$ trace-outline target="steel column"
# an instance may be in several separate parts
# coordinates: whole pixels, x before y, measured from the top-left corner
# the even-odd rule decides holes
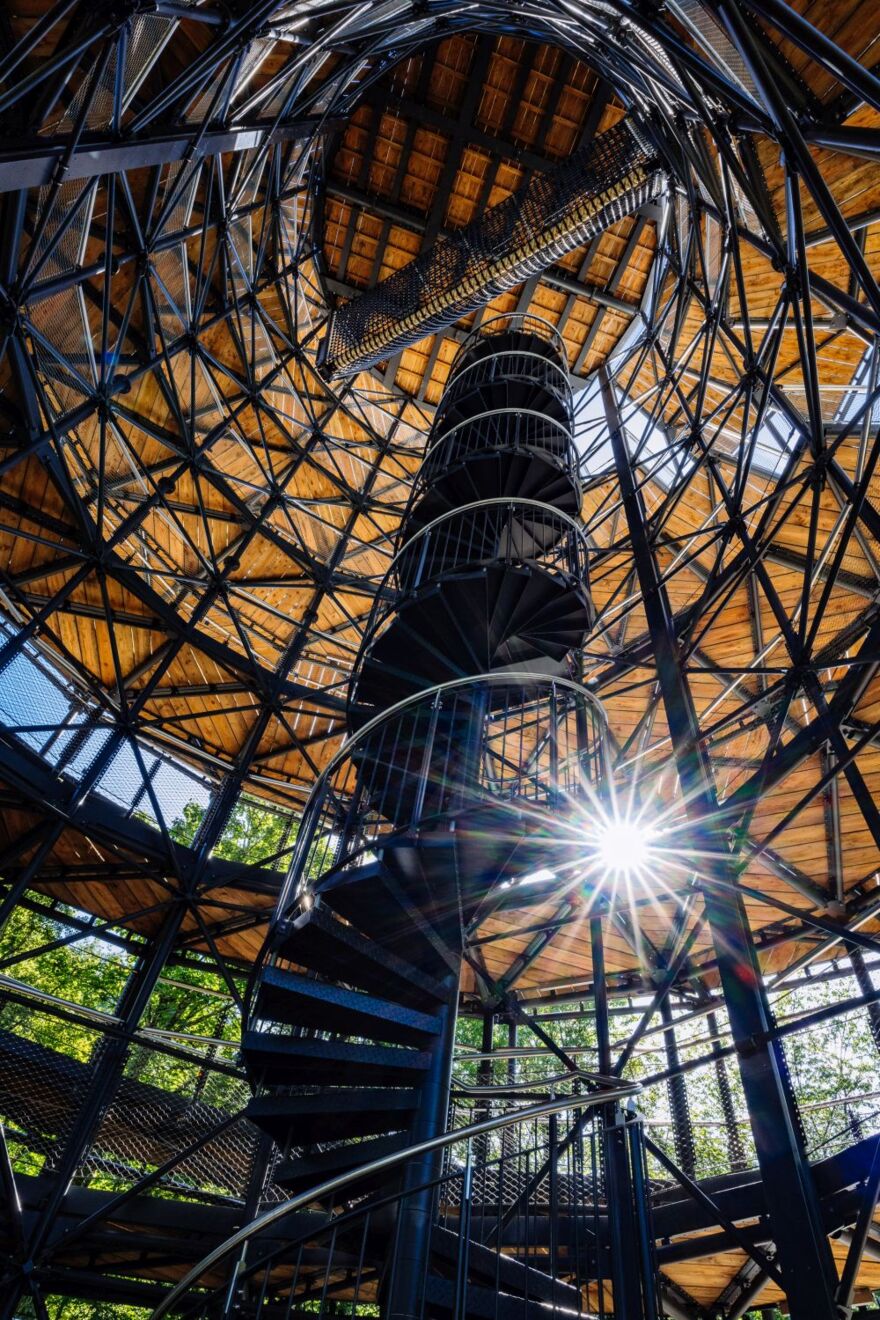
[[[735,1111],[732,1092],[725,1059],[721,1046],[717,1038],[718,1028],[715,1012],[710,1012],[707,1016],[707,1025],[709,1033],[712,1037],[712,1051],[715,1056],[714,1068],[724,1122],[730,1165],[733,1172],[744,1169],[748,1166]]]
[[[774,1027],[742,899],[735,890],[737,875],[726,832],[717,825],[718,804],[711,768],[702,745],[700,726],[688,681],[680,661],[669,601],[652,548],[643,499],[632,471],[615,392],[607,371],[602,369],[601,382],[610,440],[661,692],[684,802],[694,827],[696,850],[704,860],[703,902],[716,950],[717,963],[746,1097],[780,1265],[793,1320],[831,1320],[835,1315],[836,1270],[822,1220],[818,1197],[804,1149],[795,1102],[781,1056],[781,1046],[766,1036]],[[712,879],[720,879],[726,888],[714,887]]]
[[[433,1221],[434,1188],[424,1186],[437,1177],[442,1156],[436,1151],[409,1162],[404,1171],[393,1250],[393,1263],[388,1294],[381,1309],[388,1320],[421,1320],[425,1277],[427,1272]],[[442,1028],[429,1047],[431,1061],[416,1118],[411,1128],[410,1141],[414,1144],[433,1138],[445,1129],[448,1112],[458,997],[458,979],[450,974],[446,979],[449,996],[441,1010]]]
[[[660,1016],[665,1028],[663,1036],[668,1068],[671,1074],[667,1085],[672,1118],[674,1143],[677,1162],[687,1175],[694,1176],[696,1167],[696,1156],[686,1083],[680,1071],[680,1059],[675,1031],[673,1011],[667,994],[660,1003]]]
[[[637,1171],[633,1162],[637,1154],[632,1141],[626,1112],[618,1102],[604,1106],[602,1113],[602,1134],[605,1170],[605,1191],[608,1210],[608,1243],[615,1316],[628,1320],[653,1320],[657,1313],[653,1270],[647,1269],[645,1231],[647,1207],[645,1203],[646,1189],[639,1196]],[[590,922],[591,954],[598,1051],[598,1070],[604,1077],[612,1074],[611,1044],[602,919],[594,916]]]

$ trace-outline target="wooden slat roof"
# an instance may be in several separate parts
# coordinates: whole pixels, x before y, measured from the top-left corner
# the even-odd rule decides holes
[[[319,378],[312,354],[290,354],[292,338],[314,343],[326,301],[367,286],[404,263],[443,228],[463,224],[621,116],[622,105],[586,64],[559,50],[510,36],[458,33],[430,44],[375,81],[326,148],[327,163],[318,220],[321,265],[304,249],[292,277],[268,280],[228,318],[217,309],[217,284],[210,285],[197,343],[187,337],[198,269],[215,269],[221,255],[215,226],[152,252],[153,321],[133,295],[135,266],[123,260],[110,285],[116,318],[129,316],[116,351],[138,363],[151,325],[175,351],[129,370],[129,389],[115,401],[111,425],[89,403],[88,344],[101,330],[101,275],[25,305],[45,406],[66,433],[65,461],[73,492],[88,513],[96,510],[125,570],[82,572],[89,558],[70,501],[36,451],[4,473],[3,571],[21,618],[63,592],[42,639],[46,649],[114,702],[121,672],[148,739],[216,776],[238,769],[249,791],[298,806],[344,732],[339,703],[438,396],[456,348],[456,333],[439,335],[339,391]],[[583,513],[596,553],[592,587],[601,627],[589,643],[591,670],[620,748],[651,719],[643,770],[644,784],[667,800],[675,794],[663,710],[654,710],[650,662],[614,674],[614,654],[646,633],[611,479],[600,472],[586,488]],[[765,647],[770,672],[779,656],[777,619],[766,595],[741,584],[703,621],[690,663],[693,690],[723,794],[753,776],[767,748],[767,728],[737,710],[771,676],[754,670]],[[585,290],[576,294],[545,276],[494,300],[485,313],[528,307],[561,327],[574,377],[588,378],[615,348],[632,317],[596,300],[603,293],[637,309],[656,254],[656,215],[622,220],[588,248],[560,258],[558,273]],[[717,549],[725,513],[703,469],[684,480],[684,494],[664,515],[660,561],[676,611],[691,607],[736,548]],[[826,802],[819,793],[778,837],[773,862],[752,860],[745,878],[797,907],[810,901],[779,874],[788,867],[817,890],[827,890],[834,847]],[[793,615],[801,603],[811,521],[805,462],[779,506],[763,557],[780,602]],[[816,638],[834,658],[835,639],[868,617],[876,584],[872,538],[852,535]],[[831,423],[864,352],[865,336],[816,297],[813,301],[823,414]],[[705,409],[720,409],[737,376],[732,343],[717,341],[706,364],[702,309],[694,299],[679,336],[682,392],[693,391],[706,365]],[[844,216],[871,213],[880,204],[880,179],[872,162],[816,147],[813,156]],[[848,785],[841,780],[838,801],[844,887],[860,893],[870,882],[876,847]],[[774,828],[823,773],[817,752],[760,799],[750,822],[754,841]],[[524,975],[520,989],[589,979],[584,942],[559,937]],[[223,232],[229,279],[242,300],[266,216],[259,195],[244,219]],[[773,315],[784,277],[760,251],[743,243],[743,290],[752,324]],[[841,256],[812,200],[804,196],[811,272],[846,284]],[[788,317],[773,374],[793,408],[806,408],[797,327]],[[854,4],[825,5],[820,18],[857,57],[868,59],[873,46]],[[161,57],[161,77],[170,78],[209,41],[203,26],[184,23]],[[829,102],[840,92],[788,42],[780,45],[806,95]],[[812,522],[819,539],[840,536],[841,494],[829,483],[818,495]],[[756,139],[772,208],[784,220],[783,174],[775,144]],[[101,260],[104,242],[93,207],[69,230],[85,264]],[[627,384],[647,407],[664,376],[656,353]],[[300,192],[280,208],[288,242],[307,230],[311,215]],[[296,695],[265,717],[263,684],[281,666]],[[741,415],[735,402],[716,441],[720,462],[734,463]],[[282,47],[267,43],[250,89],[269,84],[284,67]],[[206,203],[207,174],[165,225],[192,220]],[[755,468],[747,491],[758,521],[775,479]],[[194,465],[179,437],[183,401],[205,457]],[[862,728],[874,718],[879,686],[870,683],[852,715]],[[880,263],[880,224],[860,229],[869,268]],[[67,182],[47,218],[47,233],[80,194]],[[872,786],[880,769],[871,743],[857,757],[865,782]],[[665,509],[666,487],[648,476],[644,489],[649,509]],[[842,468],[856,474],[859,444],[848,440],[837,451]],[[790,715],[783,742],[815,713],[803,702]],[[136,205],[147,197],[147,171],[134,170],[129,185]],[[490,947],[498,965],[520,948],[514,936]],[[94,887],[74,886],[70,900],[100,908]],[[848,126],[875,127],[877,115],[862,107],[845,120]],[[775,965],[804,952],[797,941],[766,955]],[[749,904],[757,929],[775,929],[772,911]],[[158,196],[171,197],[176,176],[172,166],[160,174]],[[744,312],[733,284],[727,309],[734,326]],[[821,673],[828,693],[846,670],[832,665]],[[815,608],[824,587],[821,569],[806,601]],[[620,948],[617,970],[633,966],[633,950]],[[336,693],[336,709],[321,705],[321,687]],[[57,862],[77,852],[63,835]],[[670,394],[665,419],[675,426],[676,399]],[[654,916],[658,941],[670,913]],[[14,20],[24,32],[37,9]]]

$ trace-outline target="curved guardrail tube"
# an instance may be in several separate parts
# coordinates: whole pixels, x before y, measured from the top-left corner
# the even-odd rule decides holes
[[[202,1259],[171,1291],[153,1311],[150,1320],[160,1320],[173,1311],[179,1301],[215,1266],[248,1241],[288,1215],[317,1201],[325,1199],[377,1174],[398,1168],[419,1157],[506,1128],[565,1111],[585,1111],[625,1100],[640,1093],[639,1083],[624,1083],[581,1097],[560,1097],[490,1118],[418,1143],[406,1149],[370,1162],[324,1182],[267,1210],[236,1232]]]

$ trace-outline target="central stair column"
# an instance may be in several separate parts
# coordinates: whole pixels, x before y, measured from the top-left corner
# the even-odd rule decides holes
[[[647,1194],[642,1175],[642,1149],[636,1133],[620,1103],[604,1107],[602,1118],[605,1188],[608,1217],[608,1240],[615,1320],[656,1320],[659,1314],[648,1224]],[[602,916],[591,918],[591,953],[599,1071],[604,1076],[612,1075],[611,1041],[603,937]]]
[[[435,1188],[430,1185],[441,1173],[442,1152],[434,1152],[407,1164],[402,1181],[402,1198],[399,1207],[386,1313],[389,1320],[419,1320],[423,1312],[423,1300],[434,1221]],[[428,1140],[445,1130],[449,1111],[452,1066],[455,1040],[461,963],[460,957],[455,968],[443,979],[448,998],[439,1013],[443,1025],[429,1048],[431,1060],[423,1085],[421,1100],[411,1131],[413,1143]],[[454,792],[458,809],[463,808],[479,779],[488,694],[484,688],[475,692],[469,706],[466,731],[455,759]],[[456,883],[456,877],[449,877],[449,885]]]
[[[389,1278],[388,1295],[383,1311],[389,1320],[419,1320],[423,1312],[422,1302],[427,1274],[434,1215],[435,1187],[429,1186],[440,1174],[443,1155],[439,1150],[423,1156],[407,1164],[402,1181],[402,1199],[399,1206]],[[431,1061],[423,1086],[420,1105],[411,1130],[412,1143],[429,1140],[445,1129],[449,1108],[452,1065],[458,1004],[459,976],[451,971],[444,983],[449,993],[446,1002],[439,1012],[442,1022],[441,1030],[430,1047]]]

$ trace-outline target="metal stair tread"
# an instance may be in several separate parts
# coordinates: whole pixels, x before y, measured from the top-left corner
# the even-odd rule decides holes
[[[393,1000],[376,996],[360,990],[353,990],[333,982],[316,980],[282,968],[268,966],[264,971],[257,1000],[256,1016],[353,1035],[376,1035],[377,1039],[395,1039],[398,1034],[408,1040],[414,1037],[437,1034],[441,1026],[438,1018]],[[262,1012],[261,1007],[267,1005],[276,1009],[272,1014]],[[278,1015],[285,1006],[289,1007],[289,1015]],[[391,1036],[383,1036],[381,1032],[390,1032]]]
[[[394,1133],[335,1147],[319,1152],[290,1158],[277,1165],[273,1176],[279,1183],[288,1187],[295,1185],[307,1188],[339,1173],[367,1164],[374,1160],[397,1152],[405,1147],[408,1142],[408,1134],[403,1130]],[[359,1186],[356,1181],[351,1187],[356,1194]]]
[[[560,659],[577,642],[589,625],[590,613],[587,603],[562,576],[531,565],[503,564],[500,569],[453,572],[402,604],[363,659],[357,698],[379,709],[383,702],[440,682],[496,668],[498,664],[512,664],[545,655]],[[487,577],[502,579],[494,589],[495,602],[487,613],[484,593],[491,590]],[[505,592],[515,594],[515,609],[506,608]]]
[[[284,1144],[293,1130],[305,1145],[339,1136],[340,1119],[344,1119],[346,1135],[365,1136],[387,1131],[398,1114],[404,1123],[417,1111],[421,1096],[415,1088],[402,1088],[392,1089],[368,1088],[361,1089],[327,1090],[307,1095],[269,1094],[253,1097],[245,1109],[246,1118]]]
[[[470,1270],[484,1278],[498,1279],[500,1285],[515,1291],[517,1295],[527,1293],[531,1298],[562,1303],[572,1310],[577,1310],[580,1298],[577,1288],[511,1256],[501,1254],[499,1258],[495,1250],[475,1241],[471,1241],[468,1248]],[[458,1253],[459,1233],[435,1224],[432,1236],[432,1251],[444,1259],[455,1262]]]
[[[506,448],[498,440],[482,445],[471,452],[458,455],[451,466],[444,465],[440,451],[431,464],[432,478],[430,487],[419,501],[415,514],[419,522],[429,521],[435,516],[434,507],[440,505],[450,509],[484,498],[507,497],[534,498],[568,512],[577,513],[580,507],[580,490],[575,473],[566,461],[565,447]]]
[[[547,1320],[554,1316],[571,1316],[571,1308],[569,1304],[555,1306],[536,1299],[522,1297],[469,1283],[466,1290],[466,1307],[468,1316],[480,1320]],[[456,1287],[455,1282],[439,1275],[428,1273],[424,1286],[424,1298],[427,1306],[450,1311],[454,1308]]]
[[[401,900],[405,889],[398,890],[394,874],[389,867],[388,877],[389,885],[381,889],[381,902],[377,892],[366,893],[363,886],[352,885],[340,887],[327,897],[341,915],[368,932],[380,932],[390,953],[403,956],[401,951],[417,954],[421,963],[442,976],[443,972],[431,943],[430,933],[415,921]]]
[[[310,909],[307,922],[296,931],[291,931],[281,946],[286,955],[317,971],[328,969],[371,991],[387,983],[389,975],[397,980],[396,993],[402,992],[402,982],[438,1002],[443,1002],[447,996],[445,987],[428,973],[410,963],[340,919],[321,901]],[[320,944],[314,937],[319,933],[322,938]],[[328,898],[332,903],[332,891]]]
[[[251,1066],[273,1074],[277,1084],[283,1079],[305,1083],[322,1081],[353,1086],[363,1085],[376,1078],[382,1084],[396,1077],[411,1077],[427,1070],[430,1064],[430,1057],[427,1053],[405,1047],[333,1040],[315,1039],[248,1030],[243,1035],[242,1048]]]

